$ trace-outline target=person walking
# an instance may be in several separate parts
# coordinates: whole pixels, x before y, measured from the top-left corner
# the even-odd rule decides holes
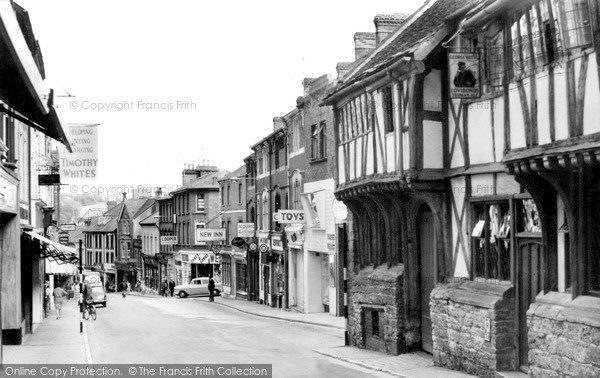
[[[50,313],[50,301],[52,293],[52,291],[49,286],[49,281],[46,281],[45,284],[44,303],[44,317],[48,317]]]
[[[171,278],[168,284],[168,285],[168,286],[171,297],[175,296],[174,295],[175,284],[173,280]]]
[[[214,301],[214,295],[215,283],[211,274],[209,277],[208,287],[209,295],[209,301]]]
[[[166,297],[168,296],[168,292],[169,288],[167,280],[164,280],[163,284],[162,285],[162,295]]]
[[[57,319],[60,319],[60,314],[62,307],[63,302],[65,297],[67,297],[67,293],[60,285],[53,290],[55,308],[56,308]]]

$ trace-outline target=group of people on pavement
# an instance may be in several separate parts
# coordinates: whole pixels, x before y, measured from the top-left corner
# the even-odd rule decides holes
[[[64,283],[51,290],[49,281],[45,281],[44,302],[45,317],[48,317],[50,313],[50,299],[54,297],[54,305],[56,312],[56,319],[61,319],[61,312],[65,299],[70,299],[68,292],[64,289],[67,287],[74,292],[79,290],[79,285],[75,283]],[[83,295],[83,300],[87,302],[92,300],[92,286],[87,282],[84,286]]]
[[[161,290],[161,295],[167,297],[169,293],[172,298],[174,295],[175,284],[173,280],[171,278],[169,281],[165,280],[162,285]]]

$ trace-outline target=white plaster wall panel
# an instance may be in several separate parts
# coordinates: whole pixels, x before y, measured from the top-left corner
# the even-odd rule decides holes
[[[464,166],[464,154],[458,136],[455,141],[454,139],[456,127],[459,127],[462,136],[462,117],[459,125],[457,126],[454,121],[454,119],[451,115],[449,118],[449,142],[448,140],[449,152],[452,148],[452,144],[454,143],[454,149],[452,153],[451,162],[451,168],[461,167]],[[459,106],[457,101],[453,101],[453,105],[457,110]]]
[[[555,104],[554,108],[555,116],[555,134],[556,140],[568,139],[568,104],[567,93],[566,76],[563,70],[559,71],[557,66],[557,71],[555,71]]]
[[[545,75],[537,78],[537,84],[538,100],[537,118],[538,130],[538,141],[540,145],[546,144],[551,142],[550,133],[550,110],[549,83],[549,77]]]
[[[381,91],[376,91],[373,96],[375,103],[375,116],[377,120],[374,125],[376,131],[374,135],[376,139],[376,147],[375,152],[377,159],[377,173],[381,173],[385,171],[384,170],[383,158],[385,158],[384,153],[384,147],[381,143],[385,143],[385,131],[383,105],[383,97]]]
[[[395,154],[395,145],[394,141],[395,133],[390,133],[385,136],[386,150],[387,148],[386,155],[386,173],[392,173],[396,171]]]
[[[355,152],[356,156],[355,165],[356,163],[356,175],[359,177],[363,176],[362,175],[362,171],[361,169],[364,157],[363,154],[363,149],[364,142],[367,138],[363,136],[364,137],[360,137],[356,140],[354,152]]]
[[[584,134],[591,134],[600,132],[600,91],[597,65],[596,58],[596,53],[589,55],[586,83],[584,110]]]
[[[349,173],[349,180],[352,180],[356,178],[355,166],[356,162],[356,156],[354,155],[355,149],[355,140],[349,142],[349,155],[348,153],[349,161],[349,168],[350,166]]]
[[[492,110],[494,119],[494,132],[495,148],[495,152],[496,162],[501,161],[504,156],[505,133],[504,114],[504,100],[502,97],[498,97],[493,100],[492,106]]]
[[[510,195],[520,193],[520,186],[516,180],[515,182],[514,176],[509,175],[505,173],[498,173],[496,179],[496,193],[499,195]]]
[[[367,150],[366,148],[367,153],[365,158],[367,159],[367,163],[366,174],[371,176],[374,172],[374,159],[373,138],[373,132],[370,132],[367,136]]]
[[[342,184],[346,182],[345,171],[345,165],[346,163],[344,159],[344,147],[339,145],[338,150],[338,163],[337,167],[338,173],[338,178],[339,184]]]
[[[511,149],[521,148],[526,146],[525,131],[523,115],[519,92],[516,85],[512,84],[509,90],[510,105],[510,134],[511,138],[510,143]],[[530,85],[524,85],[526,94]]]
[[[441,74],[440,70],[433,70],[424,78],[423,99],[423,109],[426,111],[434,111],[441,112],[442,110],[441,106],[442,102],[441,93],[442,93],[441,88]]]
[[[463,216],[463,222],[459,223],[459,218],[462,214],[462,211],[465,204],[464,198],[465,198],[466,187],[465,176],[462,176],[451,179],[451,198],[453,202],[451,218],[452,220],[452,237],[451,246],[453,255],[456,262],[454,273],[454,277],[468,277],[467,263],[464,256],[466,252],[465,248],[459,241],[462,233],[463,240],[467,241],[468,234],[466,235],[467,230],[466,228],[467,214]]]
[[[493,174],[483,174],[479,175],[475,175],[471,176],[471,197],[477,197],[493,195],[495,190],[494,183]]]
[[[490,101],[483,101],[476,104],[470,104],[468,112],[468,132],[469,154],[471,164],[478,164],[494,162],[492,136],[491,113],[491,106]]]
[[[403,162],[404,170],[408,170],[410,167],[410,137],[408,132],[403,132]]]
[[[443,141],[442,126],[441,122],[438,122],[425,120],[423,123],[423,164],[424,168],[443,168]]]

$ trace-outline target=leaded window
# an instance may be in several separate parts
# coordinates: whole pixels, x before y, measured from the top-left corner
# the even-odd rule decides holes
[[[481,279],[490,282],[511,281],[511,251],[510,232],[511,222],[510,207],[508,201],[500,201],[473,205],[473,227],[471,235],[472,240],[473,272],[473,276],[477,279]]]

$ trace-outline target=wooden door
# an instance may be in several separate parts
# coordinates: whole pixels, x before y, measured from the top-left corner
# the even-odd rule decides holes
[[[518,294],[517,298],[518,332],[519,365],[521,370],[527,372],[528,368],[528,340],[527,311],[539,293],[542,289],[542,246],[541,237],[533,236],[524,237],[517,235],[518,241],[518,277],[517,288]]]
[[[430,311],[430,294],[435,285],[435,266],[434,259],[436,244],[435,229],[432,211],[428,210],[422,212],[418,220],[419,242],[420,268],[421,327],[421,331],[422,349],[430,353],[433,351],[432,332],[432,325]]]

